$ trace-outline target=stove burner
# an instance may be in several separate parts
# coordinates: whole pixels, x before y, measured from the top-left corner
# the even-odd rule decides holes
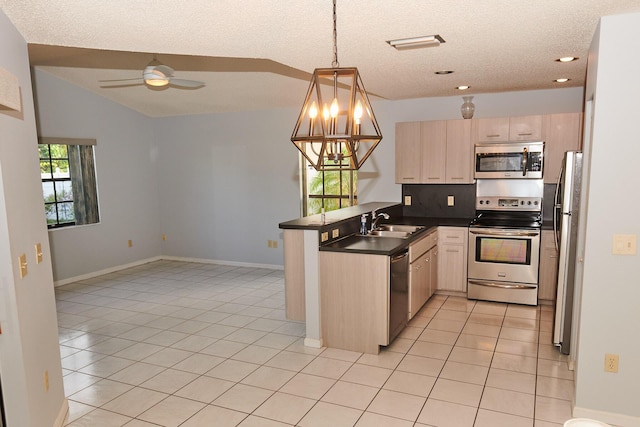
[[[537,229],[541,228],[541,217],[540,212],[506,212],[484,211],[477,211],[476,217],[471,221],[470,226],[473,227],[496,228],[527,229]]]

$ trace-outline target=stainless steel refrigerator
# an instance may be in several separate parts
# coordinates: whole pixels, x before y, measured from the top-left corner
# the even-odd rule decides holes
[[[562,168],[555,192],[554,211],[554,229],[556,236],[559,263],[557,285],[557,293],[554,322],[553,344],[560,347],[561,354],[570,354],[570,347],[574,297],[576,262],[576,251],[578,236],[580,197],[582,178],[582,153],[575,151],[567,151],[564,156]]]

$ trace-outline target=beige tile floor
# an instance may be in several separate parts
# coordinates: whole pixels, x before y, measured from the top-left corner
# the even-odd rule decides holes
[[[552,308],[470,301],[459,297],[434,296],[390,346],[376,356],[334,349],[314,349],[303,346],[304,324],[284,319],[283,271],[169,261],[160,261],[56,288],[64,385],[70,408],[67,426],[113,426],[289,426],[510,426],[557,427],[571,417],[570,406],[573,390],[573,376],[564,359],[551,344]]]

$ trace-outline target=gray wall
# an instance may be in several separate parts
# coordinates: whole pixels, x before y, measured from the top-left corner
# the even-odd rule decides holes
[[[155,121],[142,115],[68,83],[44,72],[34,72],[34,80],[39,136],[50,137],[92,138],[98,140],[95,148],[96,168],[100,215],[100,223],[96,224],[57,229],[49,232],[53,259],[54,277],[58,280],[104,270],[161,255],[161,241],[157,175],[158,150],[154,138]],[[128,240],[133,240],[133,246],[128,248]]]
[[[640,340],[637,335],[640,328],[640,267],[638,255],[612,255],[612,239],[614,234],[640,234],[638,184],[640,177],[638,162],[640,155],[640,145],[638,136],[637,101],[640,97],[640,54],[640,13],[602,18],[589,55],[588,80],[585,99],[593,104],[593,118],[589,123],[591,137],[585,140],[583,207],[581,218],[584,245],[582,252],[585,260],[581,269],[582,284],[579,302],[581,306],[578,338],[576,380],[576,416],[586,416],[622,426],[640,426],[640,395],[638,389],[640,378]],[[619,354],[619,372],[615,374],[604,372],[604,353]]]
[[[39,173],[36,128],[26,42],[0,10],[0,67],[13,74],[19,81],[22,103],[22,112],[0,109],[0,274],[0,319],[2,330],[0,337],[0,371],[7,421],[7,426],[30,427],[53,426],[56,420],[61,422],[67,408],[63,389],[52,272],[47,230],[43,210],[42,190]],[[27,257],[27,275],[20,278],[17,259],[23,254]],[[35,243],[41,243],[43,250],[43,262],[36,263]],[[49,390],[44,390],[44,372],[49,374]]]

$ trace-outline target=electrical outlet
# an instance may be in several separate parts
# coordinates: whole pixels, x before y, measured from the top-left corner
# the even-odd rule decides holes
[[[411,206],[412,201],[412,197],[410,195],[406,195],[405,197],[404,195],[404,205],[407,206]]]
[[[132,240],[128,240],[128,247],[132,247],[133,245]]]
[[[619,355],[615,354],[614,354],[605,354],[605,369],[604,367],[605,372],[618,373]]]
[[[334,238],[334,239],[339,237],[339,229],[335,229],[333,230],[332,231],[332,238]]]
[[[48,391],[49,389],[49,377],[48,370],[44,372],[44,387],[45,391]]]
[[[278,246],[278,242],[277,240],[273,240],[272,242],[272,246],[273,248],[277,248]]]
[[[167,238],[166,234],[162,234],[162,240],[165,241],[167,240]]]
[[[329,239],[329,235],[328,232],[322,232],[321,235],[321,242],[324,242],[328,240]]]
[[[449,195],[447,198],[447,205],[450,207],[454,206],[454,197],[453,195]]]
[[[613,237],[613,244],[612,253],[618,255],[636,255],[637,251],[637,236],[632,234],[622,235],[624,234],[614,234]]]

